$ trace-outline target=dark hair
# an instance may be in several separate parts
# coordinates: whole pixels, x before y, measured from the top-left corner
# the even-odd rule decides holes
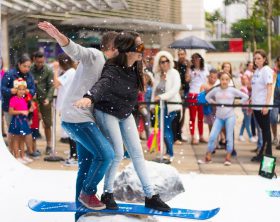
[[[275,61],[277,63],[277,67],[279,71],[280,69],[280,56],[278,56]]]
[[[67,54],[63,53],[61,55],[60,53],[57,57],[57,59],[61,68],[66,71],[67,70],[71,68],[74,68],[75,67],[75,63],[74,62]]]
[[[194,53],[191,57],[192,62],[193,64],[191,65],[191,69],[194,70],[195,69],[194,62],[193,63],[194,57],[198,57],[200,60],[200,69],[203,70],[204,68],[204,60],[202,56],[198,53]]]
[[[111,32],[107,32],[102,36],[101,43],[100,47],[102,51],[106,51],[110,49],[110,48],[114,46],[114,41],[116,37],[118,34],[118,33],[114,31],[109,31]]]
[[[214,68],[212,68],[209,72],[210,74],[214,73],[212,74],[217,74],[219,72]]]
[[[22,64],[28,61],[32,62],[31,61],[31,59],[28,54],[22,54],[17,61],[17,64]]]
[[[127,68],[127,57],[126,52],[128,52],[131,48],[135,46],[135,39],[140,35],[136,32],[120,32],[116,37],[114,42],[114,46],[117,50],[118,48],[119,53],[116,57],[109,59],[108,62],[110,64],[114,64],[120,67]],[[143,77],[143,66],[142,61],[138,61],[132,66],[136,67],[137,73],[137,82],[139,90],[143,91],[144,90]]]
[[[250,64],[251,62],[254,66],[254,63],[251,61],[247,61],[246,66],[247,68]]]
[[[180,48],[179,50],[178,48],[178,52],[183,51],[186,55],[186,49],[184,49]]]
[[[263,66],[268,65],[268,59],[265,51],[261,49],[256,50],[254,53],[254,57],[256,54],[260,54],[265,60],[264,64],[263,65]]]
[[[223,70],[226,64],[230,65],[230,69],[229,74],[231,75],[231,79],[233,74],[232,73],[232,66],[230,62],[223,62],[221,68],[222,66],[222,70]]]
[[[34,56],[34,59],[41,58],[45,57],[44,56],[44,53],[40,51],[36,51],[38,52],[35,52],[33,56]]]

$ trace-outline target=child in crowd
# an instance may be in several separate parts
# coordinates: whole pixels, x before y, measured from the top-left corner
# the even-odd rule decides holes
[[[71,89],[70,87],[75,75],[76,71],[76,64],[67,54],[63,53],[59,54],[57,58],[59,66],[54,68],[54,87],[58,90],[56,108],[60,114],[62,111],[62,105],[64,101],[66,92]],[[75,141],[70,138],[69,139],[69,144],[70,154],[69,158],[65,161],[65,165],[68,166],[73,166],[77,165],[77,154],[76,145]],[[58,77],[59,68],[62,72],[63,73],[59,76]],[[68,136],[66,132],[65,131],[66,136],[70,137]]]
[[[216,109],[216,117],[211,131],[209,140],[208,145],[208,150],[206,154],[205,161],[199,160],[199,163],[211,163],[211,155],[214,149],[215,149],[215,145],[216,139],[224,126],[226,130],[226,142],[227,140],[226,146],[227,152],[224,164],[225,166],[231,165],[231,155],[233,148],[233,135],[235,123],[235,116],[233,107],[224,107],[218,106]],[[209,103],[213,104],[217,103],[218,104],[233,104],[235,97],[241,97],[241,104],[248,100],[248,95],[238,90],[233,87],[228,87],[231,79],[231,75],[225,72],[220,73],[220,86],[212,90],[206,95],[206,99]]]
[[[211,72],[210,73],[208,77],[207,83],[203,84],[200,89],[200,92],[204,92],[207,93],[214,87],[215,87],[216,82],[218,78],[218,75],[217,70],[213,69],[209,71]],[[208,125],[209,129],[209,134],[210,134],[215,118],[215,107],[211,107],[210,106],[206,107],[203,107],[208,109],[204,109],[204,122]]]
[[[239,140],[243,142],[245,141],[244,136],[243,138],[244,129],[246,129],[248,135],[251,142],[256,142],[256,140],[252,135],[250,127],[251,121],[252,111],[253,110],[247,107],[242,107],[242,111],[244,116],[242,124],[239,135]],[[247,75],[243,75],[241,78],[241,80],[242,86],[240,90],[244,93],[248,95],[250,98],[249,84],[249,78]]]
[[[34,158],[35,158],[41,155],[41,153],[37,148],[36,140],[39,138],[40,138],[39,128],[40,116],[38,105],[38,104],[35,99],[31,100],[31,105],[32,117],[30,121],[30,126],[32,134],[32,140],[33,144],[32,149],[33,152],[28,154],[30,156]]]
[[[19,150],[20,145],[24,140],[30,152],[32,149],[32,141],[31,130],[29,126],[28,117],[29,112],[27,103],[25,99],[27,84],[25,80],[21,78],[17,78],[19,79],[14,80],[14,87],[17,91],[16,95],[11,98],[9,104],[9,114],[13,116],[9,128],[9,132],[11,135],[11,150],[16,159],[20,161],[21,163],[26,164],[32,162],[33,160],[27,157],[23,149]]]

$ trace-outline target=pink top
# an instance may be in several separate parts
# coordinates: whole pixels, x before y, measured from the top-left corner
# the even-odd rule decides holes
[[[13,96],[10,100],[9,108],[10,106],[10,108],[14,108],[14,110],[19,111],[28,111],[28,107],[27,103],[24,98],[21,98],[17,96]]]
[[[5,73],[4,69],[2,69],[1,71],[0,69],[1,79],[2,79]]]

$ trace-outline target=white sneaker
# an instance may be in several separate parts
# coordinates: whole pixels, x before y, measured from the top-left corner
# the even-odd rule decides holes
[[[255,137],[251,137],[250,140],[250,142],[255,143],[257,142],[257,139]]]
[[[239,140],[243,142],[245,142],[245,138],[243,136],[239,136]]]
[[[24,159],[20,158],[17,158],[18,161],[23,164],[27,164],[27,163]]]
[[[225,160],[224,165],[226,166],[230,166],[231,165],[231,161],[227,160]]]
[[[22,159],[28,163],[30,163],[34,161],[30,158],[26,156],[25,155]]]
[[[73,158],[68,158],[70,159],[65,160],[64,165],[67,166],[77,166],[78,165],[78,161]]]

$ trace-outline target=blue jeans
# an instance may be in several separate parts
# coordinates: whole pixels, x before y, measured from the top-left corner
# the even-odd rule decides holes
[[[253,116],[255,123],[255,127],[256,125],[258,139],[257,144],[257,148],[260,150],[262,146],[263,142],[262,135],[262,131],[255,117],[255,115],[253,115]]]
[[[174,137],[172,127],[172,123],[177,114],[176,111],[170,112],[172,113],[167,114],[167,108],[165,113],[164,120],[164,139],[166,146],[166,154],[170,155],[172,158],[174,154],[173,151]]]
[[[233,147],[233,137],[235,122],[235,116],[231,116],[231,117],[224,119],[219,119],[217,116],[212,127],[208,144],[208,152],[213,152],[215,148],[215,145],[216,139],[224,126],[226,130],[226,148],[228,153],[232,153]]]
[[[145,161],[135,121],[133,115],[131,115],[124,119],[119,119],[116,117],[101,111],[95,108],[95,115],[97,123],[103,133],[106,137],[111,143],[115,152],[115,156],[113,161],[106,174],[105,173],[104,190],[106,192],[113,193],[113,186],[118,167],[124,156],[124,144],[133,163],[136,172],[141,182],[144,192],[147,197],[151,197],[155,194],[153,187],[148,176],[148,172],[145,165]]]
[[[277,124],[278,122],[279,108],[277,107],[273,107],[270,111],[270,123],[273,125]]]
[[[250,127],[251,123],[251,116],[252,116],[251,114],[247,114],[247,110],[242,110],[244,116],[241,128],[240,130],[240,134],[238,135],[242,136],[244,132],[245,127],[247,132],[247,133],[250,139],[251,137],[252,139],[252,135]]]
[[[80,203],[79,203],[78,199],[79,195],[82,189],[86,194],[95,194],[97,191],[97,186],[104,176],[114,157],[114,152],[111,145],[107,139],[103,135],[97,126],[94,122],[74,123],[62,122],[62,126],[71,138],[75,141],[77,146],[78,164],[79,165],[76,183],[76,202],[78,207]]]

